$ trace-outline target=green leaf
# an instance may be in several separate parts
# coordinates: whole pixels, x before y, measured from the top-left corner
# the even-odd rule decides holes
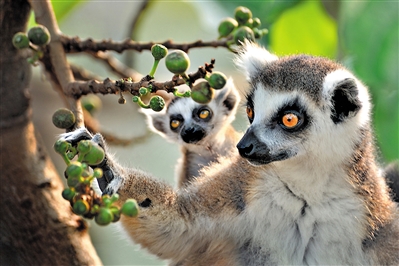
[[[374,118],[373,123],[377,138],[377,142],[381,150],[384,159],[389,161],[399,158],[399,100],[398,89],[399,79],[398,75],[399,71],[399,10],[396,2],[385,2],[381,3],[377,2],[368,1],[366,2],[342,2],[340,25],[340,36],[342,36],[342,49],[351,59],[351,66],[358,77],[369,87],[372,97]]]
[[[70,0],[66,1],[60,0],[52,0],[51,3],[58,23],[69,14],[69,12],[79,4],[83,2],[80,0]],[[36,24],[33,12],[29,20],[28,28],[32,27],[32,26],[36,25]]]
[[[337,32],[337,27],[335,21],[330,17],[328,15],[319,1],[304,1],[294,7],[287,10],[277,19],[270,29],[270,34],[271,50],[278,55],[302,53],[335,58],[336,50],[338,41]]]

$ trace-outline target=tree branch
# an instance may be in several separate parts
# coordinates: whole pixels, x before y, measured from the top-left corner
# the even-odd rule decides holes
[[[178,75],[174,75],[171,80],[163,82],[157,82],[147,75],[137,82],[130,81],[129,79],[125,79],[114,81],[108,78],[107,78],[101,82],[96,80],[82,81],[77,81],[69,83],[65,91],[66,95],[76,98],[80,98],[82,95],[86,95],[91,93],[114,94],[127,91],[134,95],[139,95],[139,89],[142,87],[151,88],[151,93],[155,93],[158,91],[164,91],[171,93],[175,91],[176,87],[187,83],[192,84],[197,80],[205,77],[206,73],[211,73],[214,66],[215,61],[213,58],[210,64],[205,63],[205,66],[200,66],[196,72],[188,74],[188,81]]]
[[[74,81],[73,75],[69,65],[67,61],[64,49],[63,44],[61,40],[62,35],[57,23],[51,4],[49,0],[45,1],[36,1],[30,0],[30,3],[34,11],[35,15],[35,19],[38,24],[44,25],[48,29],[51,36],[51,40],[47,47],[48,47],[50,59],[55,76],[57,81],[65,93],[66,89],[69,83]],[[67,100],[69,107],[74,113],[76,118],[76,122],[75,126],[79,127],[84,125],[82,108],[81,107],[80,101],[75,98],[68,97]]]
[[[138,42],[128,39],[120,42],[109,40],[96,41],[90,38],[82,41],[79,37],[69,37],[65,35],[61,35],[60,40],[64,47],[66,53],[88,52],[109,51],[115,51],[120,53],[126,50],[135,50],[140,52],[144,50],[151,50],[151,48],[156,42],[151,42],[144,43]],[[185,43],[179,44],[174,42],[170,40],[165,41],[161,43],[157,42],[158,43],[163,45],[169,49],[179,49],[187,52],[188,50],[193,48],[210,47],[223,47],[228,48],[227,39],[217,40],[205,42],[206,41],[199,40],[189,43]]]
[[[0,58],[0,129],[1,133],[0,142],[0,170],[1,176],[0,197],[0,265],[102,265],[90,240],[86,224],[83,219],[73,214],[68,202],[61,197],[63,185],[48,155],[42,142],[36,133],[31,118],[30,94],[28,88],[31,77],[31,66],[27,62],[25,52],[14,48],[11,41],[16,32],[25,31],[31,8],[27,0],[2,0],[0,4],[0,19],[2,34],[0,41],[0,50],[2,54]]]
[[[169,92],[173,92],[176,86],[182,85],[186,83],[184,79],[180,78],[175,78],[170,81],[164,82],[155,82],[157,81],[143,79],[142,81],[138,82],[131,82],[127,80],[120,80],[114,81],[108,78],[103,81],[92,80],[86,81],[76,81],[69,83],[66,90],[66,94],[73,97],[77,99],[84,95],[92,93],[111,94],[116,94],[121,92],[129,91],[133,95],[138,95],[138,92],[141,87],[147,87],[152,86],[152,92],[154,93],[159,90],[163,90]]]

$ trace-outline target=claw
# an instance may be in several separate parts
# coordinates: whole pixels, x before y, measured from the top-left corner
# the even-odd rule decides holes
[[[93,137],[87,129],[83,127],[79,128],[74,131],[66,133],[60,135],[60,139],[62,139],[72,144],[72,146],[76,146],[79,141],[84,140],[91,140]]]
[[[92,141],[96,142],[100,147],[104,149],[105,146],[104,141],[104,140],[101,134],[97,133],[97,135],[96,133],[92,139]]]
[[[120,176],[114,176],[114,172],[112,181],[108,183],[108,184],[104,190],[101,191],[103,191],[103,195],[105,194],[112,195],[118,192],[119,188],[122,186],[123,180]]]

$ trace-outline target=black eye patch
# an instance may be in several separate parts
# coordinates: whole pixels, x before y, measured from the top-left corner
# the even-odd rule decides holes
[[[170,117],[170,121],[169,123],[171,130],[175,131],[180,128],[183,124],[184,123],[184,119],[182,115],[180,114],[176,114],[178,115],[171,115]],[[171,125],[175,123],[176,121],[178,124],[177,126],[173,126]]]
[[[211,109],[207,106],[203,106],[199,108],[195,108],[192,112],[192,116],[195,121],[200,122],[207,122],[211,120],[213,116],[213,113]]]
[[[273,124],[278,125],[284,130],[288,132],[296,132],[301,131],[308,126],[311,119],[307,112],[305,106],[301,105],[298,99],[288,102],[281,107],[276,113],[271,120]],[[291,115],[296,117],[297,121],[296,126],[288,127],[284,120],[286,119],[287,115]]]

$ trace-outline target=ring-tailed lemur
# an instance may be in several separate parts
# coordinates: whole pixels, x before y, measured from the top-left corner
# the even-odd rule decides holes
[[[157,256],[187,265],[220,265],[224,263],[220,258],[227,258],[239,265],[298,264],[378,264],[399,265],[399,217],[397,205],[390,198],[385,180],[378,169],[375,157],[370,114],[371,106],[367,89],[357,78],[342,66],[327,59],[302,55],[279,58],[254,44],[246,43],[237,58],[238,64],[246,74],[251,87],[247,95],[247,112],[251,125],[237,146],[239,153],[207,168],[201,176],[183,189],[175,190],[170,186],[137,169],[129,169],[122,167],[109,157],[102,166],[106,177],[101,185],[104,193],[110,194],[119,192],[121,201],[131,197],[136,199],[141,207],[138,218],[122,218],[121,222],[133,240]],[[83,137],[90,137],[84,128],[62,136],[68,141],[75,141]],[[101,135],[97,135],[92,139],[101,143]]]
[[[162,112],[154,112],[150,110],[142,110],[147,117],[149,127],[155,132],[159,134],[169,141],[179,144],[182,156],[177,164],[176,169],[178,187],[185,185],[193,178],[199,175],[199,171],[204,167],[217,160],[218,156],[225,156],[229,153],[236,150],[235,146],[242,135],[235,131],[231,123],[234,119],[240,99],[239,94],[230,78],[223,89],[215,91],[215,96],[209,104],[201,104],[197,103],[190,98],[174,98]]]

